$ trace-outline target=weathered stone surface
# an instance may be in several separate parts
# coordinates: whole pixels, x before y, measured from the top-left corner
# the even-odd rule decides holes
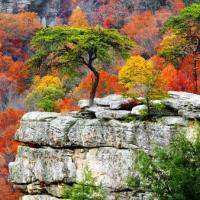
[[[23,196],[21,200],[62,200],[57,198],[56,198],[49,195],[25,195],[27,196]]]
[[[41,148],[37,149],[23,146],[21,146],[18,151],[15,162],[9,164],[10,177],[9,178],[11,182],[18,184],[29,184],[38,181],[46,183],[69,182],[74,181],[75,177],[75,166],[72,160],[72,152],[68,150],[63,149]]]
[[[77,120],[77,118],[74,118],[70,116],[61,116],[57,118],[50,122],[49,138],[51,142],[50,141],[50,145],[55,146],[53,147],[57,146],[61,147],[65,146],[69,143],[68,134],[68,133],[70,129]]]
[[[55,197],[62,198],[65,190],[65,184],[63,183],[58,183],[54,184],[54,183],[46,185],[45,185],[44,181],[42,184],[40,181],[37,181],[26,185],[25,184],[21,185],[17,184],[14,184],[14,188],[23,192],[31,195],[42,194],[47,193]]]
[[[42,187],[40,182],[39,181],[35,181],[37,182],[32,183],[28,185],[27,184],[26,192],[30,194],[41,194],[44,190]]]
[[[65,184],[61,183],[59,184],[53,184],[45,187],[46,190],[48,194],[51,194],[52,196],[62,198],[65,190]]]
[[[100,147],[105,146],[105,147],[128,148],[134,149],[139,147],[144,148],[149,148],[151,143],[153,139],[159,144],[168,144],[169,139],[173,136],[177,126],[183,127],[188,125],[188,121],[180,117],[164,117],[157,121],[159,122],[149,122],[135,121],[130,123],[126,123],[115,120],[110,120],[106,121],[101,119],[82,119],[74,118],[70,116],[60,116],[48,122],[44,121],[43,122],[39,121],[22,121],[21,125],[16,134],[15,138],[20,141],[28,143],[46,146],[59,147]]]
[[[53,114],[52,113],[51,118],[45,118],[45,116],[42,117],[42,112],[38,118],[38,113],[30,113],[30,115],[29,116],[25,115],[22,119],[20,128],[18,129],[16,134],[15,136],[16,140],[21,141],[27,143],[43,145],[48,146],[58,147],[62,147],[67,146],[69,141],[68,138],[68,131],[71,126],[75,123],[77,119],[70,116],[61,116],[57,115],[59,117],[55,118],[52,116],[57,116],[55,115],[57,114]],[[49,115],[48,113],[46,117],[50,116]]]
[[[178,114],[184,117],[191,119],[200,119],[200,95],[184,92],[176,92],[173,91],[169,92],[170,98],[167,99],[162,102],[169,107],[178,111]]]
[[[134,115],[138,116],[142,114],[142,110],[143,112],[147,107],[144,105],[139,105],[134,107],[133,106],[131,113],[133,115]]]
[[[139,148],[149,149],[150,148],[152,144],[166,145],[169,144],[169,143],[173,137],[173,136],[176,132],[176,130],[175,126],[167,126],[165,125],[161,122],[143,122],[145,123],[136,122],[135,125],[136,139],[136,143]]]
[[[94,105],[97,105],[99,107],[107,107],[111,109],[111,110],[115,110],[116,108],[116,110],[121,109],[123,105],[130,102],[132,100],[128,98],[124,98],[123,96],[114,94],[112,94],[105,97],[101,98],[95,98],[94,101]],[[82,108],[88,108],[89,106],[89,100],[80,100],[78,103],[79,107]]]
[[[112,120],[108,122],[97,119],[87,119],[83,120],[78,120],[71,128],[68,135],[70,142],[73,146],[94,147],[102,147],[100,146],[115,147],[119,148],[121,147],[125,147],[127,142],[127,138],[132,132],[131,133],[132,129],[133,126],[126,126],[123,124],[115,120]]]
[[[105,111],[101,111],[95,112],[96,118],[101,119],[122,119],[128,117],[131,113],[130,111],[120,110],[103,110]]]
[[[110,94],[112,95],[109,95],[105,97],[96,99],[95,101],[97,105],[104,106],[110,106],[110,103],[113,101],[118,101],[122,100],[122,96],[114,94]]]
[[[56,118],[57,117],[61,115],[59,113],[49,112],[39,112],[35,111],[33,112],[29,112],[23,115],[25,116],[22,117],[22,121],[29,121],[27,122],[32,121],[49,121]]]
[[[163,117],[157,122],[148,122],[136,121],[129,123],[125,123],[115,120],[105,121],[97,119],[87,120],[78,120],[71,128],[68,135],[70,142],[72,146],[95,147],[101,147],[105,146],[105,147],[128,148],[132,149],[139,148],[150,148],[150,145],[155,142],[155,143],[163,145],[167,145],[173,137],[176,132],[177,127],[182,127],[187,126],[188,122],[180,117],[174,117],[170,123],[170,117]]]
[[[109,109],[120,109],[122,105],[129,102],[129,99],[125,98],[124,97],[120,95],[112,94],[113,95],[109,95],[103,98],[97,98],[95,101],[96,104],[102,106],[107,106],[111,108]]]
[[[85,99],[83,99],[78,102],[78,106],[82,109],[90,107],[89,106],[89,100]]]
[[[77,178],[76,176],[77,180],[78,181],[82,180],[83,176],[83,172],[86,167],[90,167],[89,168],[94,176],[97,177],[97,184],[101,183],[103,187],[109,188],[112,190],[122,190],[128,188],[127,183],[127,179],[130,174],[131,174],[132,170],[134,154],[133,151],[126,149],[117,149],[115,148],[105,147],[103,148],[97,148],[83,151],[81,150],[75,150],[74,159],[76,166],[77,170],[76,172]]]
[[[189,122],[189,121],[179,116],[171,116],[167,117],[163,117],[159,120],[165,125],[174,126],[184,127],[188,126]]]
[[[86,111],[96,113],[97,112],[99,112],[104,111],[109,109],[105,107],[99,107],[101,106],[94,105],[94,106],[87,108],[86,107]]]

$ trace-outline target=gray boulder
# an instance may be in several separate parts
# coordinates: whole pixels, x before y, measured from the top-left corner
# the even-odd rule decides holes
[[[131,113],[133,115],[138,116],[142,115],[142,112],[148,108],[144,105],[139,105],[134,107],[133,106]]]
[[[101,119],[123,119],[129,116],[131,113],[130,111],[120,110],[103,110],[105,111],[101,111],[95,112],[95,114],[96,118]]]
[[[9,165],[9,169],[10,175],[9,180],[14,183],[19,184],[27,184],[32,183],[38,181],[43,182],[47,184],[61,182],[70,182],[74,181],[76,169],[72,159],[72,151],[66,149],[62,149],[42,148],[32,148],[24,146],[19,147],[15,162],[11,162]]]
[[[70,116],[63,116],[59,115],[56,113],[52,113],[51,115],[48,113],[30,113],[25,115],[22,119],[20,128],[17,131],[15,135],[15,139],[22,142],[47,146],[59,147],[63,147],[68,145],[68,131],[71,126],[75,123],[77,119]]]
[[[55,197],[53,197],[49,195],[26,195],[22,197],[21,200],[61,200],[63,199],[59,199]]]
[[[94,101],[94,105],[97,105],[99,107],[106,107],[112,110],[116,110],[121,109],[123,105],[128,103],[132,100],[128,98],[124,98],[123,96],[115,94],[112,94],[105,97],[101,98],[95,98]],[[80,100],[78,103],[79,107],[83,109],[89,107],[89,100],[87,100],[83,99],[85,100]]]
[[[131,100],[123,97],[123,96],[115,94],[110,94],[112,95],[109,95],[105,97],[96,99],[95,101],[97,105],[103,106],[107,106],[111,109],[119,109],[123,106],[122,105],[127,103]]]
[[[191,93],[183,92],[175,92],[173,91],[169,92],[170,97],[162,102],[169,107],[179,112],[178,113],[178,114],[186,118],[191,119],[200,119],[200,95],[195,94]]]

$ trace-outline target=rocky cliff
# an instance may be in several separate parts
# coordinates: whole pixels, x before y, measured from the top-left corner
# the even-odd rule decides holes
[[[16,13],[18,12],[27,11],[39,13],[38,14],[44,26],[49,25],[54,25],[55,23],[56,16],[59,14],[61,7],[61,0],[20,0],[0,0],[0,12]]]
[[[174,136],[180,128],[184,129],[191,135],[194,131],[194,126],[195,120],[200,120],[200,96],[198,95],[180,92],[170,92],[171,97],[163,101],[168,111],[151,121],[142,121],[137,119],[130,122],[126,122],[127,116],[138,116],[143,105],[128,109],[129,100],[117,95],[113,95],[103,98],[96,98],[94,107],[87,108],[88,100],[80,100],[80,106],[84,108],[84,112],[60,113],[51,113],[31,112],[24,115],[21,121],[21,125],[14,138],[22,143],[18,150],[15,162],[9,164],[10,175],[10,180],[16,188],[22,190],[26,194],[21,200],[55,200],[62,199],[63,191],[65,184],[70,184],[78,182],[82,179],[84,169],[88,166],[92,172],[93,176],[97,177],[97,182],[107,189],[109,200],[146,200],[147,193],[134,193],[128,188],[127,179],[131,174],[135,173],[133,170],[135,152],[139,149],[149,149],[151,144],[167,145],[172,140]]]

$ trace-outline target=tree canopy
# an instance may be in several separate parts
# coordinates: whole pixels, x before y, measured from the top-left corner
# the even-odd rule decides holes
[[[29,65],[33,68],[38,69],[43,74],[48,71],[49,67],[55,66],[59,67],[62,71],[67,72],[70,76],[77,74],[77,69],[81,66],[85,66],[95,75],[95,80],[91,91],[90,98],[90,104],[92,104],[95,95],[99,80],[99,74],[98,69],[94,66],[97,62],[100,63],[111,63],[112,59],[113,52],[115,52],[117,56],[124,58],[128,56],[131,49],[133,45],[131,41],[124,36],[120,35],[117,31],[112,29],[96,28],[73,28],[62,26],[64,27],[51,27],[45,28],[38,32],[31,42],[31,46],[35,51],[34,55],[31,57],[27,63]]]
[[[143,57],[139,56],[133,56],[129,58],[126,63],[122,68],[119,73],[119,79],[120,83],[124,85],[127,88],[132,88],[139,85],[144,85],[144,84],[150,75],[151,76],[153,72],[153,66],[151,62],[150,61],[146,61]]]
[[[183,10],[176,16],[171,17],[166,23],[164,26],[163,30],[164,32],[168,32],[163,41],[161,44],[161,48],[160,55],[170,62],[171,62],[177,66],[180,66],[180,64],[186,56],[192,55],[193,59],[193,65],[192,65],[194,85],[194,90],[197,94],[198,92],[198,66],[200,50],[200,36],[199,32],[200,28],[200,4],[192,4],[192,5],[188,7]]]

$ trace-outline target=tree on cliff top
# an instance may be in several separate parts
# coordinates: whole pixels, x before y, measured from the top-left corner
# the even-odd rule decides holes
[[[121,35],[115,30],[100,28],[80,28],[58,27],[49,27],[41,30],[36,35],[32,40],[32,47],[35,51],[35,54],[28,60],[27,64],[33,69],[39,69],[40,74],[45,74],[48,70],[50,68],[55,66],[72,76],[72,75],[77,74],[77,70],[80,66],[84,66],[88,68],[94,75],[95,79],[91,90],[90,97],[90,104],[92,106],[96,91],[99,81],[99,72],[95,65],[98,61],[98,63],[111,63],[112,59],[113,52],[117,53],[120,57],[125,58],[129,55],[129,51],[131,50],[132,46],[132,42],[125,37]]]

